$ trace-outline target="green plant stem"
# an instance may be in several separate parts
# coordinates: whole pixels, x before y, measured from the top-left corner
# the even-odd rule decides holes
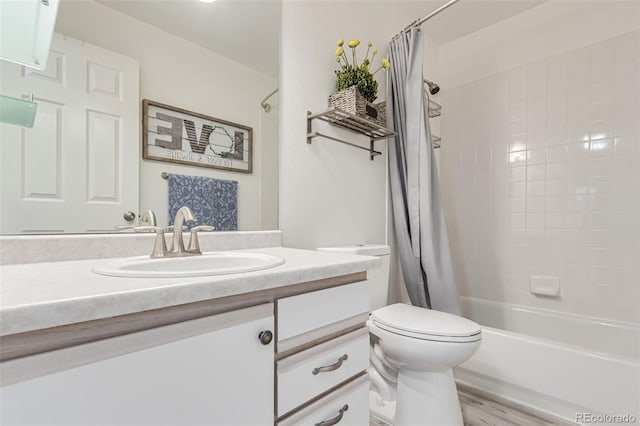
[[[345,61],[348,66],[350,65],[345,53],[343,49],[342,55]]]

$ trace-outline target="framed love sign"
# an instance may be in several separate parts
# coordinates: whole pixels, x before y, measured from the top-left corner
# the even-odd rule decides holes
[[[143,104],[143,158],[147,159],[248,173],[252,173],[252,128],[205,115],[144,99]]]

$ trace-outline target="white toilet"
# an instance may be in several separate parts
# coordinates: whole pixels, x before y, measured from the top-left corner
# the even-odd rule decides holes
[[[405,304],[386,305],[389,282],[389,269],[390,247],[382,245],[368,244],[321,248],[317,250],[382,257],[382,267],[367,272],[370,289],[370,302],[371,312],[368,324],[371,338],[370,395],[371,415],[395,426],[443,425],[463,425],[463,421],[452,369],[469,358],[481,344],[481,327],[472,321],[455,315]]]

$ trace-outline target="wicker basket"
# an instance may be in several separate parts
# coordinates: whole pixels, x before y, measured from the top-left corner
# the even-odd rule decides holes
[[[376,104],[369,103],[358,91],[356,86],[352,86],[329,96],[329,105],[345,112],[350,113],[384,127],[386,126],[386,106],[384,101]]]

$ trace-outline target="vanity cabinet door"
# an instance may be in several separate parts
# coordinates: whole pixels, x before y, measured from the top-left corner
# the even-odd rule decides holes
[[[273,330],[273,303],[194,320],[5,362],[0,365],[3,385],[0,389],[0,424],[7,425],[261,425],[273,424],[274,378],[273,370],[274,358],[273,342],[259,333]]]

